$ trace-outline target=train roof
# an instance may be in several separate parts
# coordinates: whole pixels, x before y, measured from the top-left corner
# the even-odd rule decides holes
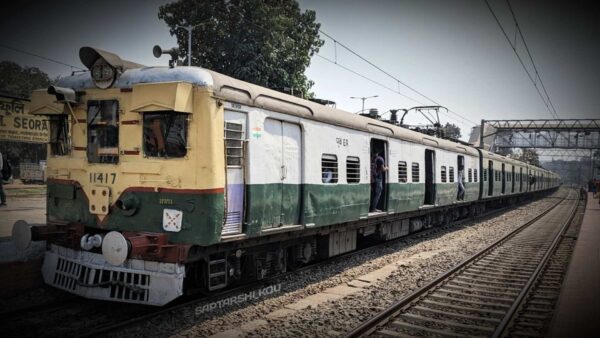
[[[391,124],[313,102],[233,78],[217,72],[198,67],[189,67],[181,66],[172,68],[166,67],[145,67],[126,69],[113,84],[112,88],[132,88],[137,84],[168,82],[186,82],[201,87],[212,88],[215,95],[224,99],[238,103],[285,113],[296,116],[362,131],[370,132],[407,141],[474,156],[478,156],[479,150],[471,146],[431,136]],[[82,91],[86,89],[97,89],[89,71],[62,78],[58,81],[57,86],[72,88],[77,91]],[[526,163],[497,154],[482,150],[483,157],[494,158],[517,165],[526,166]]]

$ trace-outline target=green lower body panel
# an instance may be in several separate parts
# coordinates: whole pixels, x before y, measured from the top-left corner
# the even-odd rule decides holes
[[[478,199],[479,197],[479,188],[480,186],[478,182],[466,182],[468,183],[463,183],[463,184],[465,188],[465,194],[463,202],[464,201],[474,201]]]
[[[371,189],[370,184],[354,184],[326,185],[308,184],[304,186],[304,196],[303,203],[304,207],[303,224],[312,224],[319,226],[339,223],[356,220],[368,214],[370,201]]]
[[[259,234],[262,229],[276,227],[280,225],[300,224],[301,190],[301,186],[289,184],[256,184],[256,185],[246,185],[246,226],[245,233],[251,236]]]
[[[424,203],[425,183],[391,183],[387,185],[388,189],[388,211],[397,213],[417,210]]]
[[[436,183],[436,205],[449,205],[456,201],[457,199],[458,187],[457,183]]]
[[[178,232],[168,232],[170,242],[210,245],[219,241],[223,222],[224,195],[221,191],[217,193],[200,191],[195,193],[161,192],[148,191],[144,189],[137,190],[133,188],[123,194],[118,199],[131,201],[135,208],[124,211],[116,207],[113,202],[109,213],[101,223],[97,217],[89,212],[88,200],[81,189],[71,184],[48,183],[48,216],[50,220],[59,220],[83,224],[89,227],[94,227],[109,230],[154,232],[163,233],[163,209],[174,209],[182,212],[182,229]]]

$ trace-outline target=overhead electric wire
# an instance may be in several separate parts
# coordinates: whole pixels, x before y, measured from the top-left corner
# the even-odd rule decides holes
[[[337,45],[339,45],[357,57],[381,72],[394,80],[398,83],[402,85],[426,99],[439,106],[443,106],[441,104],[399,79],[367,59],[358,53],[347,46],[340,42],[332,36],[323,31],[324,30],[319,29],[320,34],[321,33],[333,41]],[[457,113],[449,109],[448,108],[448,113],[455,115],[464,121],[477,125],[480,123],[468,119]]]
[[[341,64],[340,63],[330,59],[319,54],[314,54],[317,56],[333,64],[338,66],[343,69],[356,75],[360,77],[377,85],[397,94],[406,98],[412,101],[422,105],[426,104],[402,93],[390,87],[370,78],[351,69]]]
[[[484,0],[487,6],[501,30],[506,39],[522,66],[535,88],[551,115],[556,118],[557,116],[553,112],[548,103],[544,97],[536,83],[516,49],[515,45],[511,41],[504,28],[500,22],[498,18],[488,1],[489,0]]]
[[[535,71],[536,75],[539,80],[543,90],[553,111],[556,118],[559,118],[557,111],[552,102],[544,84],[537,68],[527,44],[519,24],[515,14],[513,10],[509,0],[506,0],[507,4],[509,8],[517,29],[532,64]]]
[[[4,44],[0,44],[0,47],[28,55],[42,59],[51,62],[62,65],[79,70],[83,71],[87,70],[76,66],[75,66],[59,61],[46,57],[33,53],[26,51],[10,46]]]
[[[392,92],[415,102],[421,105],[427,105],[422,102],[404,94],[382,83],[372,79],[367,76],[357,72],[348,67],[345,66],[331,59],[318,54],[314,55],[343,69],[364,79],[375,84]],[[451,116],[447,117],[461,124],[462,122]]]

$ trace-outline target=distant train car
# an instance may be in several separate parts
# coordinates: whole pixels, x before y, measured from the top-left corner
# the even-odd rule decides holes
[[[57,86],[34,92],[30,112],[50,118],[51,139],[48,148],[48,219],[46,227],[17,222],[12,232],[18,247],[26,247],[31,240],[47,240],[48,247],[42,271],[46,284],[89,298],[164,306],[187,291],[211,292],[238,283],[276,274],[320,258],[332,257],[355,249],[359,236],[390,239],[481,212],[489,205],[509,203],[534,192],[556,188],[557,181],[542,185],[550,173],[517,161],[465,145],[425,135],[377,120],[341,111],[195,67],[145,67],[120,59],[117,55],[84,46],[79,56],[90,71],[59,79]],[[373,162],[378,153],[390,169],[383,175],[383,194],[378,201],[373,195]]]

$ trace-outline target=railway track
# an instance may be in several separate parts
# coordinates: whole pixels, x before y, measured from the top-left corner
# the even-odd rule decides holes
[[[585,209],[585,201],[584,199],[579,202],[578,211],[573,220],[572,224],[563,235],[559,243],[542,272],[512,319],[507,330],[511,337],[543,337],[547,334],[560,294],[562,284],[568,268],[571,256],[574,250]]]
[[[533,314],[534,307],[541,304],[539,298],[549,301],[544,284],[538,277],[546,275],[548,281],[557,283],[556,275],[559,271],[546,265],[561,241],[562,235],[572,222],[579,204],[578,192],[571,190],[568,195],[540,215],[453,268],[426,285],[400,300],[348,333],[346,337],[372,336],[379,337],[438,336],[447,337],[500,337],[510,331],[523,333],[530,332],[523,327],[530,327],[530,319],[541,319],[540,313]],[[562,264],[566,264],[567,258],[562,257]],[[555,283],[551,291],[557,292]],[[555,299],[556,295],[551,295],[550,300]],[[530,313],[526,313],[525,309],[531,309]],[[558,252],[567,253],[563,250]]]
[[[106,317],[101,320],[89,322],[83,331],[76,327],[60,331],[61,335],[66,334],[87,337],[99,336],[131,327],[148,320],[166,315],[181,309],[196,307],[255,290],[264,286],[274,284],[279,280],[289,274],[298,273],[327,264],[333,264],[337,261],[346,259],[350,256],[363,253],[383,247],[392,245],[396,242],[411,238],[416,239],[429,237],[472,221],[490,218],[502,213],[518,204],[514,206],[491,210],[474,218],[461,219],[443,226],[428,229],[403,237],[373,245],[323,261],[306,266],[283,275],[274,276],[270,278],[236,287],[211,296],[192,296],[180,299],[164,307],[160,308],[123,304],[122,308],[113,309],[105,303],[75,298],[59,305],[55,304],[46,304],[18,310],[15,314],[5,312],[6,317],[15,318],[25,315],[37,317],[42,316],[50,311],[72,312],[71,307],[77,307],[77,299],[87,304],[86,308],[93,307],[96,314],[101,313]],[[82,309],[78,317],[87,319],[87,310]],[[98,306],[91,306],[97,302]],[[545,197],[549,199],[558,197]],[[101,309],[111,309],[106,311]]]

